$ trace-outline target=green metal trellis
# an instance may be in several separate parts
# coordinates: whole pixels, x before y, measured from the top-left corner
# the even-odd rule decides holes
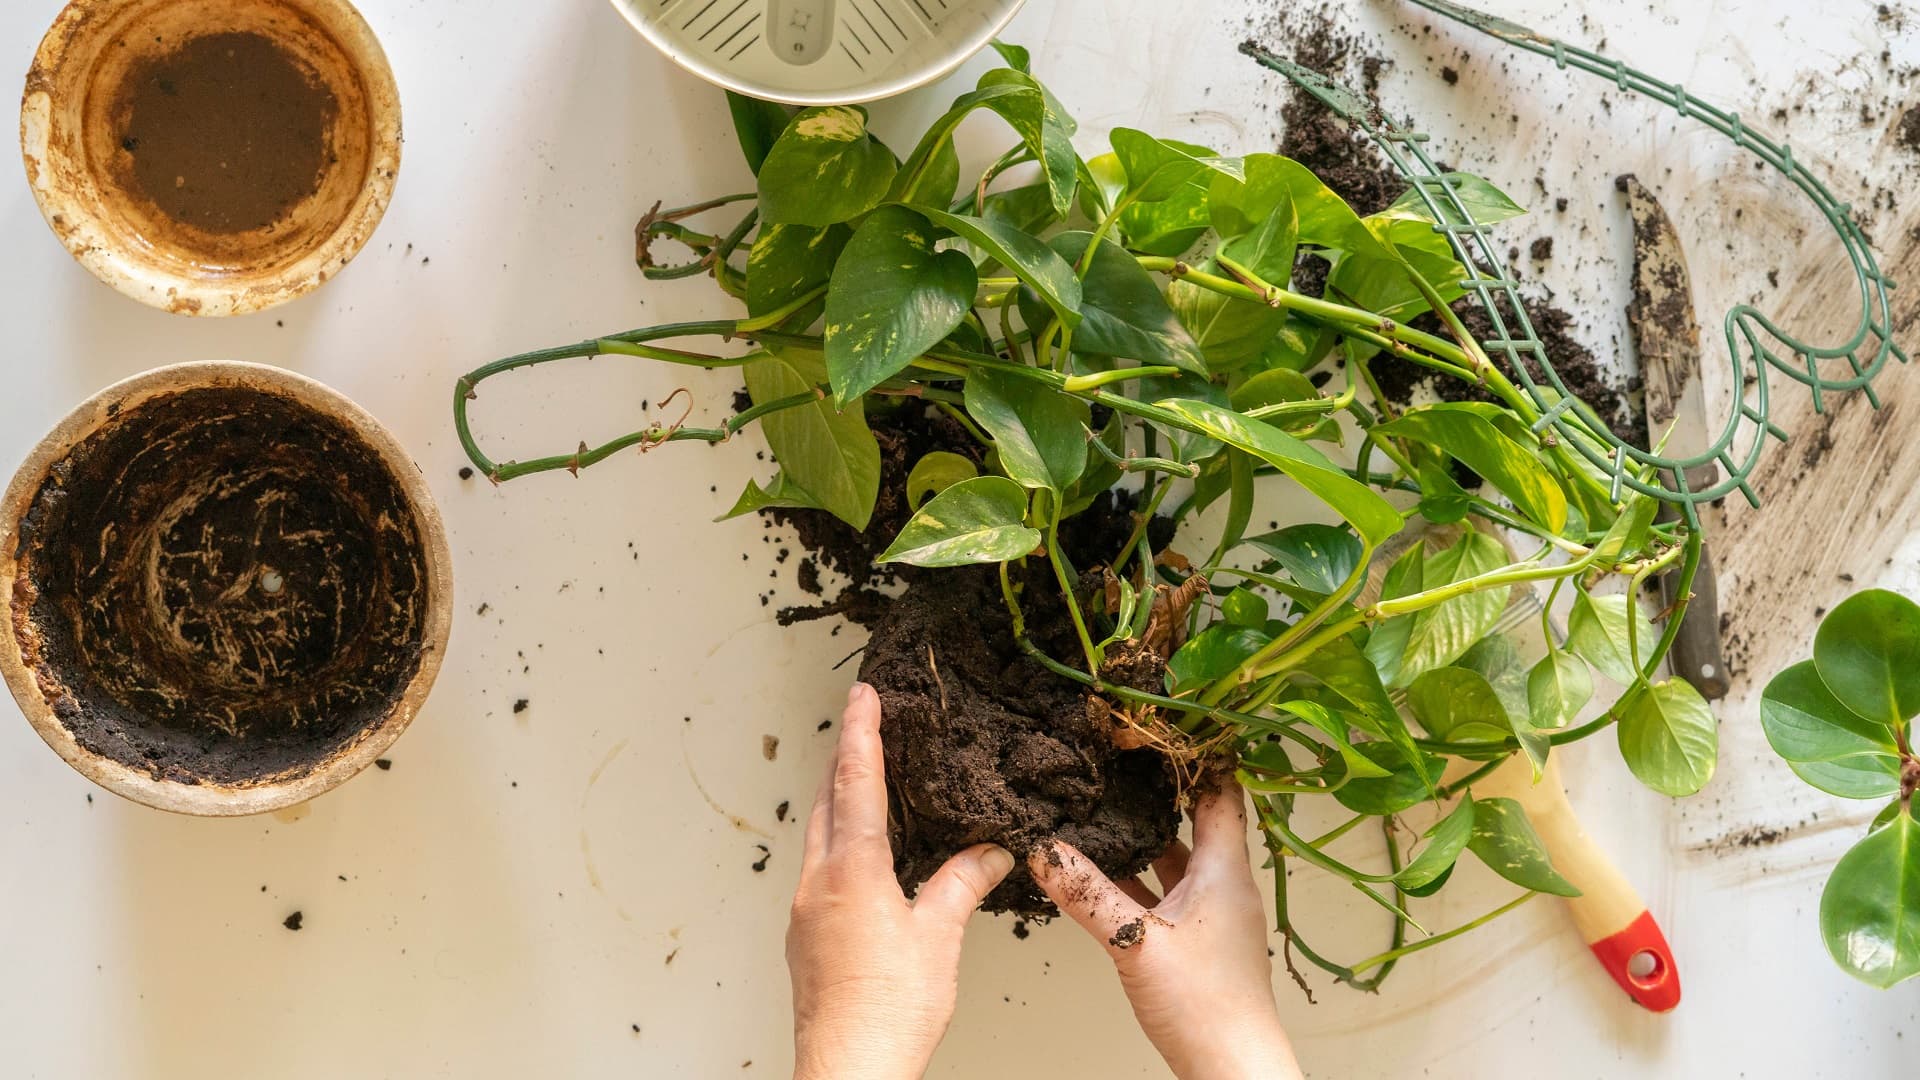
[[[1526,50],[1608,79],[1621,89],[1646,95],[1714,129],[1779,172],[1807,197],[1837,234],[1852,263],[1861,294],[1860,319],[1850,339],[1827,348],[1802,343],[1749,304],[1729,309],[1723,323],[1737,401],[1715,443],[1696,456],[1672,459],[1623,442],[1563,385],[1491,240],[1491,227],[1479,224],[1423,146],[1431,137],[1394,123],[1375,103],[1314,72],[1250,44],[1242,49],[1265,66],[1282,73],[1375,141],[1399,172],[1408,179],[1467,271],[1464,287],[1480,298],[1495,334],[1479,344],[1491,355],[1501,355],[1543,415],[1535,430],[1551,428],[1610,479],[1616,502],[1625,487],[1676,505],[1691,525],[1698,526],[1698,506],[1739,490],[1754,507],[1761,501],[1749,482],[1770,435],[1784,442],[1788,434],[1769,419],[1768,367],[1810,388],[1816,411],[1824,411],[1826,392],[1861,390],[1876,409],[1880,403],[1871,386],[1890,355],[1905,363],[1908,356],[1890,339],[1891,311],[1887,295],[1895,284],[1881,272],[1848,204],[1841,202],[1781,144],[1747,127],[1739,117],[1691,96],[1679,85],[1659,81],[1620,62],[1446,0],[1411,1]],[[1689,483],[1687,470],[1717,464],[1718,480],[1696,488]],[[1521,357],[1534,359],[1550,385],[1540,386]]]

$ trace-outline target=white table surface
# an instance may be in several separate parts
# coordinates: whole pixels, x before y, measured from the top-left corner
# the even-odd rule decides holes
[[[447,408],[455,375],[497,355],[635,325],[725,312],[708,283],[646,284],[632,266],[631,224],[646,207],[749,186],[719,94],[662,62],[601,0],[365,0],[403,90],[408,140],[396,200],[369,248],[335,283],[284,310],[232,321],[189,321],[140,308],[92,281],[54,242],[19,177],[0,185],[0,315],[7,329],[0,459],[15,461],[72,405],[108,382],[164,362],[226,357],[282,364],[331,383],[389,422],[426,470],[447,518],[457,569],[460,612],[440,685],[391,761],[295,813],[242,821],[188,821],[120,802],[70,772],[21,721],[0,726],[0,1076],[48,1078],[780,1076],[789,1067],[789,1000],[781,946],[801,827],[773,819],[778,802],[804,806],[833,741],[814,726],[835,711],[847,675],[827,670],[859,641],[821,625],[779,630],[757,594],[798,595],[757,520],[711,524],[757,464],[753,437],[716,450],[687,445],[495,489],[462,480]],[[1678,952],[1687,1000],[1671,1017],[1640,1013],[1604,978],[1550,900],[1410,961],[1373,997],[1316,982],[1317,1006],[1280,978],[1280,1001],[1313,1076],[1550,1077],[1890,1077],[1915,1075],[1920,985],[1875,994],[1830,965],[1814,926],[1824,871],[1857,829],[1813,829],[1755,850],[1717,843],[1749,823],[1720,809],[1765,792],[1842,822],[1762,752],[1749,688],[1723,709],[1727,748],[1715,786],[1684,808],[1636,786],[1606,738],[1567,751],[1573,800],[1649,901]],[[1542,62],[1372,0],[1349,13],[1361,25],[1413,24],[1381,38],[1389,106],[1418,109],[1446,159],[1491,176],[1526,203],[1572,196],[1567,215],[1513,228],[1513,243],[1555,234],[1554,262],[1528,268],[1580,309],[1602,354],[1618,351],[1628,249],[1609,179],[1627,168],[1657,179],[1689,231],[1706,318],[1763,287],[1766,268],[1807,262],[1790,230],[1769,240],[1739,232],[1728,207],[1797,208],[1707,136]],[[1582,4],[1502,0],[1502,13],[1611,49],[1754,118],[1802,101],[1786,130],[1846,182],[1915,192],[1882,118],[1863,127],[1855,94],[1885,92],[1884,44],[1898,65],[1920,61],[1915,30],[1893,35],[1865,3]],[[1232,51],[1268,1],[1035,0],[1010,31],[1081,120],[1084,151],[1121,123],[1243,151],[1274,147],[1280,87]],[[1006,921],[980,917],[970,931],[958,1016],[933,1076],[1164,1076],[1095,947],[1067,923],[1015,940]],[[610,360],[487,385],[475,417],[497,457],[553,452],[633,428],[639,402],[688,385],[708,420],[725,414],[729,379]],[[1302,871],[1295,903],[1326,949],[1351,958],[1374,951],[1384,926],[1348,889]],[[22,73],[61,0],[0,4],[0,71]],[[984,65],[976,60],[956,81],[875,110],[897,147]],[[1465,871],[1434,919],[1448,925],[1499,902],[1504,888]],[[762,734],[782,737],[777,761],[762,759]],[[1451,90],[1436,75],[1443,62],[1465,72]],[[1887,395],[1920,391],[1896,374]]]

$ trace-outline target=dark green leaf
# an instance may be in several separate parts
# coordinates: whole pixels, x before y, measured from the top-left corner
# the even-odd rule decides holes
[[[1889,797],[1899,791],[1900,757],[1890,729],[1852,713],[1828,690],[1812,661],[1803,661],[1782,671],[1765,687],[1760,706],[1760,720],[1770,745],[1804,781],[1821,790],[1842,797],[1864,799]]]
[[[854,218],[878,205],[886,196],[897,171],[892,153],[868,135],[865,111],[857,106],[827,106],[804,109],[793,118],[767,155],[758,173],[760,219],[767,224],[798,224],[822,227]]]
[[[917,509],[925,497],[941,492],[957,483],[978,476],[978,470],[973,461],[961,455],[946,451],[931,451],[918,460],[909,474],[907,485],[908,506]]]
[[[1390,685],[1406,686],[1423,673],[1452,664],[1494,627],[1509,600],[1510,589],[1496,588],[1463,594],[1415,613],[1402,659]],[[1497,539],[1469,529],[1452,547],[1424,559],[1422,591],[1431,590],[1497,570],[1507,564],[1506,551]]]
[[[1186,252],[1205,234],[1208,226],[1206,185],[1192,182],[1182,187],[1167,199],[1156,202],[1136,202],[1123,209],[1117,221],[1118,235],[1129,249],[1153,255],[1176,257]],[[1117,156],[1109,152],[1087,162],[1089,175],[1107,206],[1114,205],[1126,190],[1126,173]],[[1088,214],[1096,221],[1105,216],[1103,209]]]
[[[865,420],[863,403],[857,399],[838,411],[825,398],[806,405],[770,413],[759,421],[786,481],[812,495],[820,505],[856,529],[864,529],[871,518],[879,485],[881,452]],[[801,350],[769,349],[769,356],[745,364],[744,375],[749,394],[757,405],[813,391],[826,380],[825,366],[818,355]]]
[[[1487,680],[1510,715],[1522,718],[1530,717],[1527,689],[1528,670],[1510,633],[1493,633],[1483,638],[1457,660],[1456,665],[1479,673]]]
[[[1238,413],[1204,402],[1174,399],[1156,403],[1158,407],[1180,415],[1210,437],[1257,456],[1297,482],[1352,524],[1369,545],[1377,545],[1400,530],[1402,515],[1373,490],[1351,478],[1317,450],[1269,424],[1246,419]]]
[[[1353,748],[1390,775],[1382,778],[1357,777],[1350,779],[1333,793],[1335,800],[1352,812],[1371,815],[1384,815],[1402,812],[1428,799],[1432,793],[1425,776],[1437,775],[1443,765],[1438,759],[1421,755],[1417,766],[1399,749],[1387,742],[1363,742]]]
[[[769,152],[788,124],[789,114],[785,106],[729,91],[725,91],[737,138],[750,169],[757,174]]]
[[[1894,728],[1920,713],[1920,606],[1896,593],[1876,589],[1859,592],[1841,603],[1823,619],[1815,638],[1814,661],[1825,684],[1839,701],[1861,716]]]
[[[1406,700],[1416,719],[1435,738],[1450,742],[1500,742],[1514,732],[1507,710],[1485,678],[1477,672],[1457,667],[1444,667],[1424,673],[1407,688]]]
[[[1373,429],[1382,435],[1407,438],[1434,446],[1461,460],[1510,498],[1523,515],[1557,533],[1565,528],[1568,511],[1566,497],[1552,474],[1541,464],[1537,447],[1524,446],[1505,435],[1474,407],[1474,403],[1442,403],[1412,410]]]
[[[918,566],[939,567],[1012,561],[1031,553],[1041,542],[1041,533],[1025,525],[1027,494],[1013,481],[998,476],[984,476],[956,483],[934,497],[913,516],[887,550],[876,560],[880,563],[903,562]]]
[[[1619,594],[1593,596],[1581,591],[1576,597],[1568,625],[1568,646],[1609,679],[1624,686],[1636,682],[1638,673],[1629,641],[1630,618],[1639,660],[1644,661],[1659,637],[1647,616],[1629,597]]]
[[[1052,206],[1049,190],[1044,183],[1027,185],[990,193],[986,198],[981,216],[988,220],[1027,234],[1039,234],[1060,218]]]
[[[825,334],[826,362],[837,402],[847,403],[897,373],[953,332],[971,306],[976,284],[974,266],[962,251],[933,251],[933,229],[922,215],[903,207],[889,205],[873,211],[858,228],[835,267],[827,299]]]
[[[1411,861],[1395,875],[1395,882],[1404,890],[1411,892],[1422,889],[1441,879],[1453,866],[1472,837],[1475,818],[1474,800],[1464,795],[1457,806],[1424,834],[1428,842]]]
[[[1148,403],[1171,398],[1205,401],[1220,407],[1229,406],[1229,396],[1225,388],[1207,378],[1184,372],[1176,376],[1143,378],[1134,381],[1131,396]],[[1171,457],[1183,462],[1206,462],[1223,449],[1221,443],[1202,434],[1149,418],[1149,422],[1171,445]]]
[[[1278,703],[1275,707],[1309,723],[1325,734],[1344,760],[1348,777],[1356,778],[1384,778],[1391,775],[1390,771],[1359,751],[1351,741],[1349,721],[1346,714],[1334,711],[1312,701],[1299,700]]]
[[[1717,725],[1707,703],[1696,689],[1682,680],[1669,679],[1656,684],[1632,686],[1615,706],[1620,752],[1631,771],[1649,788],[1666,795],[1678,797],[1696,794],[1713,777],[1717,755]]]
[[[1007,69],[989,70],[981,76],[978,93],[1004,88],[1029,91],[1038,95],[1037,105],[1026,96],[993,98],[986,106],[1001,115],[1020,135],[1035,159],[1040,162],[1057,213],[1064,216],[1072,206],[1082,166],[1071,140],[1077,125],[1058,100],[1043,85],[1026,73]]]
[[[1372,735],[1389,740],[1418,771],[1425,767],[1426,758],[1417,752],[1410,731],[1380,681],[1376,669],[1350,637],[1340,637],[1319,647],[1293,673],[1303,697],[1350,716],[1355,727]],[[1429,787],[1439,771],[1434,770],[1421,776]]]
[[[1304,589],[1324,595],[1332,595],[1355,573],[1366,554],[1361,541],[1345,528],[1315,523],[1293,526],[1251,538],[1246,541],[1271,556],[1289,576]]]
[[[1226,623],[1215,623],[1185,643],[1168,661],[1168,671],[1172,678],[1173,692],[1176,696],[1191,693],[1230,673],[1271,640],[1265,631]]]
[[[1232,590],[1222,602],[1222,612],[1227,621],[1237,626],[1261,628],[1265,626],[1270,616],[1270,603],[1264,596],[1244,585]]]
[[[1883,990],[1920,973],[1920,824],[1910,812],[1897,812],[1887,825],[1871,833],[1841,858],[1824,888],[1820,910],[1820,927],[1831,956],[1846,972]]]
[[[926,209],[923,213],[931,222],[956,234],[989,254],[1037,292],[1055,312],[1066,327],[1076,327],[1080,320],[1082,286],[1071,265],[1040,240],[1016,229],[990,220]]]
[[[1529,716],[1534,727],[1544,730],[1561,728],[1571,722],[1592,697],[1593,687],[1587,663],[1569,652],[1554,650],[1540,660],[1529,674],[1526,686]]]
[[[1185,148],[1134,129],[1121,127],[1113,130],[1110,137],[1113,149],[1127,176],[1128,190],[1138,201],[1153,202],[1170,198],[1182,188],[1212,172],[1238,179],[1245,179],[1240,160],[1193,152],[1202,148]]]
[[[1553,868],[1548,854],[1520,804],[1508,798],[1488,798],[1475,802],[1473,833],[1468,848],[1501,877],[1530,890],[1568,897],[1579,896],[1580,892]]]
[[[802,225],[770,225],[762,228],[749,254],[747,263],[746,298],[749,314],[756,316],[774,311],[830,281],[834,266],[853,232],[843,224],[820,229]]]
[[[1089,406],[1084,401],[1024,378],[989,368],[976,368],[967,377],[964,394],[966,411],[994,438],[1002,469],[1024,487],[1045,488],[1058,494],[1070,490],[1084,470],[1088,453],[1085,427],[1089,421]]]
[[[1103,240],[1083,280],[1082,321],[1074,335],[1073,346],[1078,352],[1134,359],[1149,365],[1172,365],[1200,375],[1207,374],[1203,353],[1168,304],[1152,277],[1120,246]],[[1092,237],[1088,232],[1066,232],[1049,240],[1050,246],[1068,262],[1077,265]]]
[[[952,139],[933,145],[927,159],[910,170],[903,167],[896,175],[886,195],[886,200],[911,205],[920,210],[946,210],[954,201],[959,183],[960,161]]]
[[[1308,377],[1295,370],[1282,367],[1273,367],[1254,374],[1232,390],[1230,399],[1233,408],[1242,413],[1272,405],[1323,400],[1323,396]],[[1299,438],[1340,440],[1341,434],[1337,421],[1332,419],[1332,409],[1320,412],[1270,418],[1266,421]]]

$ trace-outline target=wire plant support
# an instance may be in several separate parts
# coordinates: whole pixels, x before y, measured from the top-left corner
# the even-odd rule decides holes
[[[1446,0],[1411,0],[1415,4],[1555,62],[1605,78],[1620,89],[1647,96],[1715,130],[1780,173],[1811,201],[1847,251],[1860,289],[1860,317],[1851,336],[1837,345],[1817,346],[1801,342],[1752,305],[1734,305],[1722,320],[1736,400],[1718,437],[1708,449],[1693,457],[1673,458],[1625,443],[1567,390],[1529,319],[1513,280],[1492,243],[1490,227],[1477,223],[1453,184],[1426,152],[1430,136],[1395,123],[1371,100],[1248,42],[1241,51],[1300,86],[1374,141],[1415,190],[1468,273],[1462,285],[1484,305],[1495,335],[1479,342],[1489,356],[1501,356],[1542,414],[1536,429],[1550,428],[1609,479],[1614,500],[1627,488],[1675,505],[1693,529],[1698,527],[1698,507],[1738,491],[1756,508],[1761,500],[1749,481],[1765,450],[1767,435],[1784,442],[1789,434],[1770,420],[1769,368],[1809,388],[1816,412],[1824,412],[1827,393],[1861,390],[1876,409],[1881,404],[1871,385],[1891,356],[1905,363],[1909,357],[1891,340],[1890,280],[1881,270],[1851,210],[1781,144],[1747,126],[1741,118],[1618,61]],[[1695,486],[1687,470],[1717,465],[1716,480]],[[1546,379],[1543,385],[1522,358],[1533,360]]]

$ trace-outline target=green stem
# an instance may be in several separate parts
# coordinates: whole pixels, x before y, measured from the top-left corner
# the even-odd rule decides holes
[[[1373,967],[1391,963],[1406,956],[1440,944],[1476,929],[1514,910],[1540,894],[1536,892],[1527,892],[1514,900],[1467,923],[1416,942],[1391,949],[1354,965],[1352,970],[1356,975]]]
[[[1049,561],[1053,569],[1088,664],[1088,673],[1097,677],[1100,669],[1101,657],[1090,636],[1078,603],[1074,581],[1058,539],[1058,531],[1063,501],[1057,494],[1049,493],[1049,510],[1046,536]]]
[[[1142,366],[1131,368],[1123,368],[1066,378],[1060,389],[1066,393],[1077,394],[1114,383],[1141,378],[1160,378],[1177,376],[1182,373],[1182,369],[1171,366]]]

